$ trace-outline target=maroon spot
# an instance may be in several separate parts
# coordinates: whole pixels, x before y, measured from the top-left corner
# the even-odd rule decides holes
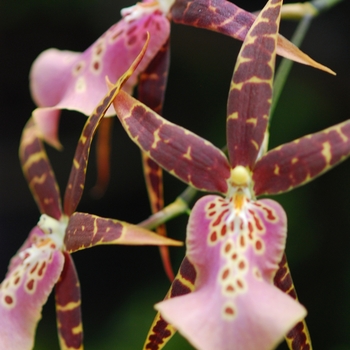
[[[238,268],[242,270],[246,267],[244,266],[246,266],[244,261],[240,261],[238,265]]]
[[[50,248],[55,249],[56,249],[56,244],[52,243],[50,244]]]
[[[231,257],[232,260],[236,260],[237,258],[237,253],[234,253]]]
[[[103,51],[102,47],[100,45],[97,47],[96,54],[97,55],[99,56]]]
[[[226,224],[224,224],[221,230],[221,236],[225,236],[227,232],[227,228]]]
[[[33,274],[38,266],[38,263],[36,263],[30,271],[30,274]]]
[[[147,28],[152,20],[152,16],[148,17],[148,18],[145,22],[143,26],[145,27],[143,28]]]
[[[20,279],[20,277],[17,277],[14,281],[14,285],[17,285],[19,283]]]
[[[212,216],[216,214],[216,211],[213,211],[211,212],[207,215]]]
[[[98,70],[100,66],[99,62],[95,61],[93,64],[93,68],[97,71]]]
[[[229,270],[230,269],[226,268],[223,273],[222,276],[222,280],[225,280],[229,275]]]
[[[257,240],[255,244],[256,250],[258,250],[258,251],[262,249],[262,242],[259,240]]]
[[[226,254],[227,253],[228,253],[232,246],[230,243],[227,243],[224,250]]]
[[[223,211],[222,212],[213,223],[212,225],[215,226],[219,225],[223,217],[228,211],[228,209],[226,209]]]
[[[232,233],[234,230],[234,223],[233,220],[230,224],[230,229]]]
[[[208,209],[211,209],[215,207],[215,203],[211,203]]]
[[[113,41],[119,37],[123,32],[123,30],[121,30],[119,31],[112,36],[112,39]]]
[[[240,238],[240,245],[241,247],[245,247],[245,239],[243,235],[241,235]]]
[[[244,287],[242,281],[239,279],[237,279],[237,284],[239,288],[243,289]]]
[[[146,41],[148,36],[147,33],[144,33],[142,37],[142,40]]]
[[[136,43],[137,39],[137,37],[138,36],[134,35],[130,37],[127,43],[129,46],[134,45],[132,44]]]
[[[11,296],[7,295],[6,295],[4,299],[7,304],[10,305],[13,303],[13,298]]]
[[[41,266],[39,270],[38,271],[38,275],[41,276],[42,276],[43,273],[46,266],[46,262],[44,261]]]
[[[128,35],[128,36],[135,32],[137,28],[137,26],[135,25],[131,27],[127,30],[126,34]]]
[[[82,64],[80,63],[79,62],[75,68],[75,71],[78,73],[82,68]]]
[[[29,290],[33,290],[34,285],[34,281],[32,278],[27,284],[27,289]]]
[[[225,313],[229,315],[234,315],[234,309],[231,307],[226,307],[225,309]]]
[[[216,242],[217,238],[217,233],[218,232],[214,231],[210,234],[210,241],[212,242]]]
[[[234,288],[230,283],[228,286],[227,284],[226,291],[229,292],[234,292]]]

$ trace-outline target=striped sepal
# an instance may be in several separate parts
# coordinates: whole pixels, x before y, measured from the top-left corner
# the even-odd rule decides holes
[[[256,195],[282,193],[304,184],[327,171],[347,158],[350,154],[350,120],[344,122],[314,134],[308,135],[278,147],[270,151],[258,161],[254,170],[253,177],[255,184],[254,188]]]
[[[84,213],[76,212],[70,217],[66,231],[65,242],[66,250],[71,253],[75,251],[92,247],[96,245],[109,244],[136,245],[164,245],[181,246],[182,243],[166,237],[163,237],[138,226],[121,221],[101,217]]]
[[[60,219],[62,213],[60,195],[58,186],[44,147],[39,136],[39,133],[33,118],[30,118],[23,131],[20,143],[19,156],[23,172],[35,200],[42,214],[46,214],[56,219]]]
[[[61,350],[72,350],[83,349],[83,332],[81,316],[81,310],[80,306],[81,304],[80,285],[72,257],[66,252],[64,252],[65,260],[64,267],[60,277],[55,287],[56,309],[58,331]]]
[[[158,312],[153,322],[150,330],[147,336],[144,346],[143,350],[158,350],[162,349],[175,333],[176,329],[162,318]],[[193,266],[187,258],[185,257],[179,269],[178,273],[173,282],[172,285],[165,298],[165,300],[171,298],[187,294],[194,290],[194,285],[196,277],[196,272]]]
[[[243,41],[249,29],[253,24],[255,19],[254,15],[238,7],[229,1],[223,0],[177,0],[171,9],[172,20],[176,23],[182,24],[205,29],[224,34],[233,38]],[[304,53],[297,47],[279,34],[277,52],[278,54],[294,61],[320,69],[332,74],[335,74],[332,70],[318,63]]]
[[[246,166],[252,169],[254,165],[266,132],[272,96],[272,85],[274,72],[277,38],[278,33],[282,0],[272,2],[262,10],[254,23],[251,27],[245,39],[237,59],[229,93],[227,109],[227,138],[230,161],[232,168],[238,165]]]
[[[66,215],[71,216],[76,209],[81,197],[84,188],[87,164],[92,140],[98,126],[101,120],[112,103],[115,97],[123,85],[135,70],[145,54],[149,40],[149,33],[148,35],[144,47],[130,67],[118,80],[115,85],[111,88],[109,92],[95,109],[91,116],[88,119],[84,127],[76,149],[72,168],[64,198],[64,211]]]
[[[312,348],[310,335],[306,324],[305,320],[298,322],[296,326],[286,335],[286,341],[290,350],[311,350]],[[281,290],[293,298],[297,300],[297,296],[286,257],[286,255],[284,254],[278,269],[274,278],[274,284]]]
[[[138,87],[138,99],[158,114],[162,114],[163,105],[169,68],[169,39],[150,63],[146,70],[140,74],[140,77]],[[151,206],[152,213],[156,213],[162,209],[164,205],[163,192],[163,186],[162,171],[161,167],[150,158],[146,153],[142,152],[142,158],[144,174],[149,198]],[[159,249],[165,271],[171,282],[174,278],[174,274],[172,268],[169,254],[169,250],[167,246],[162,246]],[[164,224],[156,228],[157,233],[166,237],[166,226]]]
[[[225,156],[220,150],[207,141],[179,126],[169,122],[154,112],[149,108],[123,91],[120,92],[114,101],[114,106],[118,116],[124,128],[135,143],[154,160],[166,170],[186,183],[198,189],[202,190],[226,193],[228,189],[227,181],[230,175],[230,170],[229,165]]]

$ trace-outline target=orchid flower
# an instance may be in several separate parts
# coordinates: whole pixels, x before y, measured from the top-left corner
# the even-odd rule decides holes
[[[265,154],[264,137],[267,131],[269,111],[271,103],[274,66],[281,1],[270,0],[248,32],[239,55],[233,75],[227,105],[227,142],[229,159],[217,148],[207,141],[185,129],[166,120],[140,102],[121,90],[114,101],[117,116],[132,140],[151,158],[166,170],[186,183],[198,189],[222,194],[204,196],[197,202],[192,210],[187,228],[187,251],[184,263],[189,274],[182,274],[181,280],[175,280],[173,286],[182,284],[182,296],[170,295],[168,299],[155,305],[161,316],[161,322],[170,323],[198,349],[270,349],[277,345],[292,328],[305,317],[306,311],[298,302],[274,286],[274,279],[284,253],[286,236],[286,216],[282,207],[275,200],[255,198],[261,195],[283,193],[308,182],[350,156],[350,124],[349,120],[320,132],[306,136],[271,150]],[[164,339],[157,339],[157,329],[153,329],[154,343],[145,348],[157,349]],[[171,332],[167,332],[164,337],[169,337]]]
[[[130,94],[139,76],[138,99],[161,115],[169,63],[169,49],[170,19],[176,23],[212,30],[232,37],[236,39],[243,40],[248,30],[254,21],[255,15],[241,9],[230,2],[223,0],[217,1],[195,0],[142,0],[144,1],[121,11],[122,19],[114,25],[83,53],[50,49],[43,52],[35,61],[30,72],[30,86],[33,98],[38,107],[32,114],[45,141],[57,148],[61,147],[58,137],[58,124],[61,109],[73,109],[89,115],[106,90],[104,79],[106,75],[114,82],[126,70],[143,45],[146,32],[150,33],[151,39],[146,55],[133,75],[123,87]],[[105,191],[110,177],[109,167],[111,128],[112,119],[104,119],[100,126],[97,141],[97,162],[98,176],[97,183],[92,193],[99,198]],[[147,155],[143,155],[143,166],[152,212],[158,212],[163,206],[162,170]],[[279,36],[277,53],[298,62],[331,72],[329,69],[317,63],[282,36]],[[161,247],[161,254],[166,273],[172,281],[173,275],[167,247]],[[158,227],[157,232],[163,235],[167,234],[164,227]],[[112,116],[115,112],[111,109],[106,112],[106,116]]]
[[[64,207],[62,211],[58,187],[35,123],[31,118],[24,129],[20,146],[20,158],[25,176],[42,215],[37,226],[33,229],[24,244],[11,261],[8,272],[0,287],[0,349],[19,350],[32,349],[36,327],[41,315],[41,309],[52,289],[55,285],[57,321],[61,349],[82,349],[82,328],[80,308],[80,287],[78,277],[70,253],[97,245],[106,244],[151,245],[179,245],[179,243],[132,224],[76,211],[84,188],[86,170],[91,143],[97,127],[121,86],[136,68],[146,51],[146,45],[130,68],[120,79],[87,120],[77,147],[69,180],[64,197]]]

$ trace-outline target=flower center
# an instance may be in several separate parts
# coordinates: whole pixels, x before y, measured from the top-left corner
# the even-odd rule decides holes
[[[57,249],[62,250],[64,246],[64,242],[65,234],[68,223],[68,217],[66,216],[62,216],[61,220],[57,220],[45,214],[42,214],[39,220],[38,225],[43,232],[49,236],[48,238],[52,240],[55,244],[57,248]]]

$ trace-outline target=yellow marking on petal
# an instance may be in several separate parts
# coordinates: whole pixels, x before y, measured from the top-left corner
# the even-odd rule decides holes
[[[255,140],[251,140],[251,142],[257,151],[258,149],[259,151],[259,146],[257,142]]]
[[[279,175],[279,173],[280,169],[278,165],[276,164],[274,168],[273,174],[274,173],[275,175]]]
[[[191,147],[190,146],[188,147],[186,152],[183,156],[185,159],[192,160],[192,158],[190,154],[191,150]]]
[[[70,311],[80,306],[81,305],[81,301],[80,300],[76,302],[70,302],[67,304],[63,306],[58,304],[56,304],[57,311],[62,311],[62,312],[66,311]]]
[[[73,160],[73,164],[76,169],[79,169],[80,167],[80,165],[78,161],[74,158]]]
[[[250,118],[246,120],[246,123],[254,124],[255,127],[257,123],[257,118]]]
[[[299,160],[299,159],[295,157],[295,159],[294,157],[291,161],[291,164],[294,164],[298,162]]]
[[[321,152],[321,153],[324,157],[327,165],[329,165],[332,157],[331,150],[331,146],[329,142],[327,141],[322,144],[323,148]]]
[[[159,128],[156,130],[155,131],[153,135],[154,137],[154,141],[151,146],[152,149],[156,149],[157,147],[157,143],[162,140],[160,139],[159,135],[159,132],[160,128]]]
[[[227,119],[229,120],[230,119],[238,119],[239,117],[238,112],[233,112],[235,113],[230,114]]]
[[[77,326],[72,328],[72,333],[76,335],[77,334],[78,334],[82,333],[83,329],[82,328],[82,323],[81,323]]]

